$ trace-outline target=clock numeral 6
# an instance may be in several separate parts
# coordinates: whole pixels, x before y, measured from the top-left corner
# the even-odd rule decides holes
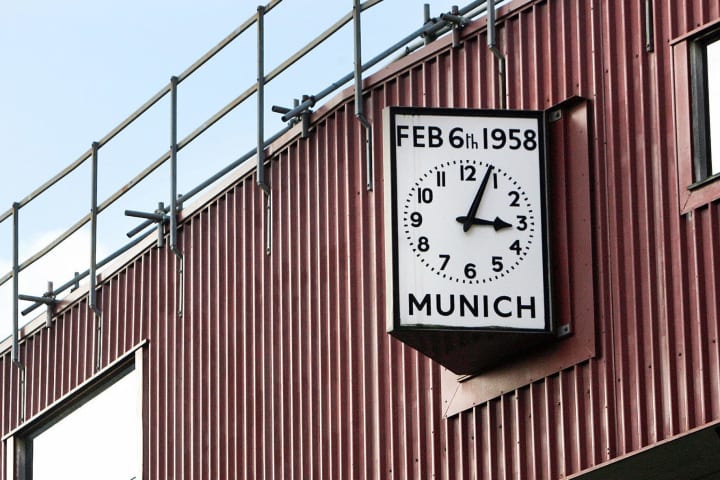
[[[499,256],[493,256],[491,260],[492,262],[492,270],[496,272],[498,272],[502,271],[504,267],[503,262],[503,257]]]
[[[467,263],[464,269],[464,273],[465,275],[468,279],[472,279],[476,278],[477,274],[476,265],[472,263]]]
[[[410,216],[411,225],[414,227],[419,227],[421,226],[423,222],[423,218],[421,213],[417,212],[412,212]]]
[[[418,250],[422,252],[426,252],[430,249],[428,237],[422,236],[418,238],[418,244],[417,246]]]

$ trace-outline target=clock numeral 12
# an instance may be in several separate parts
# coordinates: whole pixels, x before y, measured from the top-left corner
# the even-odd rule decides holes
[[[460,165],[460,177],[461,181],[476,181],[476,169],[474,165]]]

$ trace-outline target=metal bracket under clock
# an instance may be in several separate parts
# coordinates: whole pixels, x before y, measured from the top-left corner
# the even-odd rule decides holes
[[[558,108],[559,109],[552,110],[549,112],[548,117],[548,122],[553,123],[558,121],[562,119],[562,110]]]
[[[556,336],[559,338],[563,338],[570,335],[572,332],[571,324],[569,323],[565,323],[567,324],[560,325],[557,330]]]

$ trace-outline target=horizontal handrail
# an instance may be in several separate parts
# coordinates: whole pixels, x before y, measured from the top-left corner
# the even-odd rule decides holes
[[[178,82],[183,81],[231,43],[246,30],[256,22],[257,16],[252,16],[207,52],[178,76]],[[98,147],[102,147],[115,137],[152,107],[171,91],[169,83],[164,86],[146,102],[122,121],[98,142]],[[80,157],[21,200],[18,204],[20,209],[72,172],[90,158],[93,149],[87,149]],[[264,9],[268,12],[278,5],[282,0],[271,0]],[[0,216],[0,224],[12,215],[13,211],[11,207]]]
[[[109,263],[141,242],[151,234],[154,233],[150,230],[122,246],[116,251],[106,257],[97,263],[97,268],[101,268]],[[89,276],[90,268],[80,273],[76,273],[73,279],[54,289],[51,293],[55,295],[61,293],[70,288],[78,286],[79,282]],[[31,312],[41,305],[41,303],[34,303],[23,311],[23,316]]]
[[[346,15],[269,73],[266,77],[266,83],[276,77],[324,41],[352,19],[352,13]],[[251,96],[258,90],[256,83],[222,108],[178,143],[178,151],[185,147]],[[206,63],[257,21],[257,16],[252,16],[178,76],[178,84]],[[96,143],[99,148],[105,145],[146,112],[171,91],[169,83]],[[98,206],[97,213],[101,213],[110,205],[119,199],[170,158],[171,153],[169,149],[163,155],[148,166]],[[72,172],[91,157],[92,149],[89,149],[71,164],[20,201],[17,208],[22,208]],[[20,272],[47,254],[89,222],[91,218],[89,213],[53,240],[45,247],[20,264]],[[283,0],[272,0],[265,8],[265,14],[279,4]],[[363,10],[379,3],[383,0],[369,0],[362,6]],[[12,277],[12,273],[0,276],[0,287]],[[0,223],[11,216],[13,212],[12,207],[0,217]]]
[[[451,28],[452,22],[441,19],[433,19],[420,28],[400,40],[362,65],[361,71],[366,71],[379,63],[401,48],[409,44],[419,37],[445,32]],[[354,18],[351,11],[264,76],[266,83],[278,76],[326,40]],[[257,92],[257,82],[219,110],[176,144],[178,151],[187,146],[250,97]],[[178,84],[186,79],[257,22],[258,16],[253,15],[186,69],[177,78]],[[104,201],[96,207],[98,214],[118,200],[169,159],[172,153],[170,148]],[[104,146],[156,104],[172,90],[169,82],[147,101],[103,137],[96,145],[100,147]],[[42,249],[18,265],[18,271],[22,271],[57,247],[91,220],[91,214],[86,214]],[[80,166],[92,156],[92,148],[85,152],[77,159],[16,204],[18,209],[25,206]],[[309,97],[299,105],[286,111],[282,117],[283,122],[289,120],[353,79],[353,71],[328,86],[317,94]],[[258,148],[254,148],[179,198],[186,201],[244,162],[256,155]],[[97,267],[103,266],[136,244],[152,232],[148,231],[98,263]],[[485,4],[487,0],[476,0],[457,11],[461,15],[466,15]],[[289,130],[290,124],[263,143],[266,147]],[[376,5],[384,0],[368,0],[360,6],[361,12]],[[57,294],[74,285],[79,281],[77,277],[52,292]],[[265,14],[277,6],[283,0],[271,0],[264,8]],[[138,233],[150,226],[151,222],[146,220],[132,231]],[[0,287],[14,276],[12,271],[0,277]],[[14,209],[12,208],[0,215],[0,223],[13,215]],[[472,13],[469,18],[483,13],[486,8]],[[89,274],[89,269],[78,278],[83,278]],[[37,304],[27,311],[37,308]]]

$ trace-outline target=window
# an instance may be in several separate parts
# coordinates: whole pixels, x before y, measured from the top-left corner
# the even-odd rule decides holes
[[[693,40],[690,47],[692,84],[692,114],[694,134],[693,139],[694,161],[694,183],[701,185],[709,179],[713,179],[720,174],[720,29],[714,29],[710,32],[702,35]]]
[[[128,480],[137,476],[139,430],[137,396],[137,374],[133,369],[78,408],[36,435],[30,438],[32,446],[32,480],[46,480],[62,478],[73,479],[107,479]]]
[[[82,480],[98,479],[129,480],[142,478],[142,430],[141,359],[139,350],[106,369],[37,416],[31,419],[6,442],[9,451],[15,451],[14,472],[9,471],[8,477],[23,480],[65,479]]]
[[[674,92],[673,99],[675,122],[676,157],[678,164],[678,188],[680,213],[685,214],[720,198],[720,18],[695,30],[686,33],[670,42],[672,49],[672,69]]]

